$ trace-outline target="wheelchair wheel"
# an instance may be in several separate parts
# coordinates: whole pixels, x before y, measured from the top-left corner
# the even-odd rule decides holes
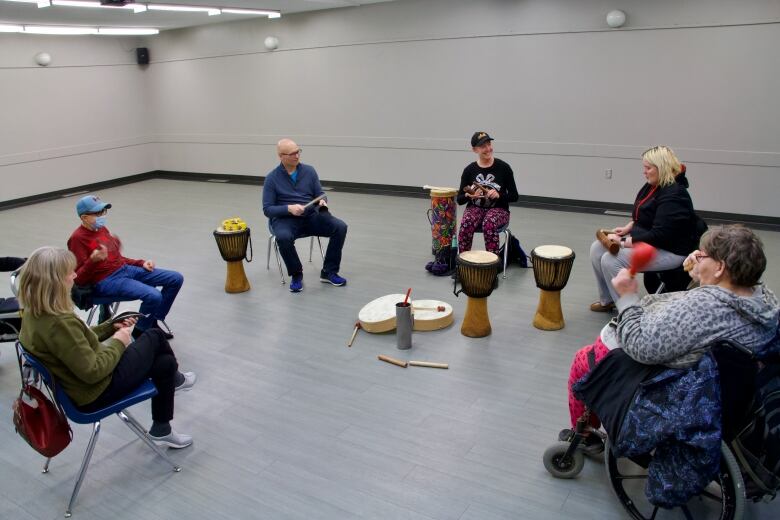
[[[733,455],[725,443],[721,443],[721,464],[717,475],[698,497],[694,497],[685,505],[669,510],[652,505],[645,496],[645,485],[647,481],[647,470],[625,458],[617,458],[613,455],[608,440],[605,449],[605,464],[609,481],[618,499],[629,514],[634,520],[671,519],[684,518],[690,520],[697,519],[740,520],[744,512],[745,504],[744,484],[739,467]]]
[[[544,466],[551,475],[557,478],[566,479],[574,478],[583,470],[585,459],[583,452],[577,449],[570,457],[564,457],[570,446],[569,442],[559,442],[552,445],[546,449],[543,455],[543,460]]]

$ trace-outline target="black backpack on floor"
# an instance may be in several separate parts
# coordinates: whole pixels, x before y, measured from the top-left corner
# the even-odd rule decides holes
[[[503,258],[505,247],[509,246],[507,264],[510,265],[515,264],[525,268],[529,267],[528,257],[522,248],[518,239],[510,233],[506,244],[501,247],[498,254],[499,258]]]

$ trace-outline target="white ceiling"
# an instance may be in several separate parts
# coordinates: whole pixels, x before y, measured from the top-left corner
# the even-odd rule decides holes
[[[136,14],[129,10],[119,9],[88,8],[53,6],[38,8],[35,4],[11,2],[0,0],[0,23],[19,24],[31,24],[115,27],[150,27],[162,30],[195,26],[205,24],[248,19],[248,15],[226,14],[212,16],[202,13],[147,11]],[[283,17],[288,14],[325,9],[347,7],[391,1],[392,0],[160,0],[138,0],[138,3],[154,3],[183,5],[277,10],[281,12]]]

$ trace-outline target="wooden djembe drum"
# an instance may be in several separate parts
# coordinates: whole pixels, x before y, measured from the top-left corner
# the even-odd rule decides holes
[[[487,308],[487,299],[495,287],[500,263],[499,257],[493,253],[486,251],[468,251],[459,254],[456,261],[457,269],[456,287],[459,281],[463,291],[468,297],[466,310],[460,332],[467,337],[484,337],[490,335],[492,331]],[[457,297],[461,291],[453,290]]]
[[[243,265],[244,260],[251,262],[252,257],[251,238],[250,229],[239,219],[229,219],[224,222],[222,226],[213,233],[222,257],[227,263],[227,269],[225,287],[226,293],[238,293],[248,291],[250,287]],[[247,248],[251,252],[247,258]]]
[[[574,252],[568,247],[556,245],[543,245],[535,248],[531,253],[534,275],[537,286],[540,290],[540,297],[536,313],[533,320],[533,325],[537,328],[543,330],[558,330],[564,327],[565,323],[563,318],[560,300],[560,293],[567,283],[571,272],[575,256]]]

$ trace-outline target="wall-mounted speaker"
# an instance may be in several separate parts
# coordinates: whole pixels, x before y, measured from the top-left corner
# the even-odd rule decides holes
[[[149,56],[149,52],[148,48],[144,47],[136,48],[136,53],[137,63],[140,65],[148,65],[150,60]]]

